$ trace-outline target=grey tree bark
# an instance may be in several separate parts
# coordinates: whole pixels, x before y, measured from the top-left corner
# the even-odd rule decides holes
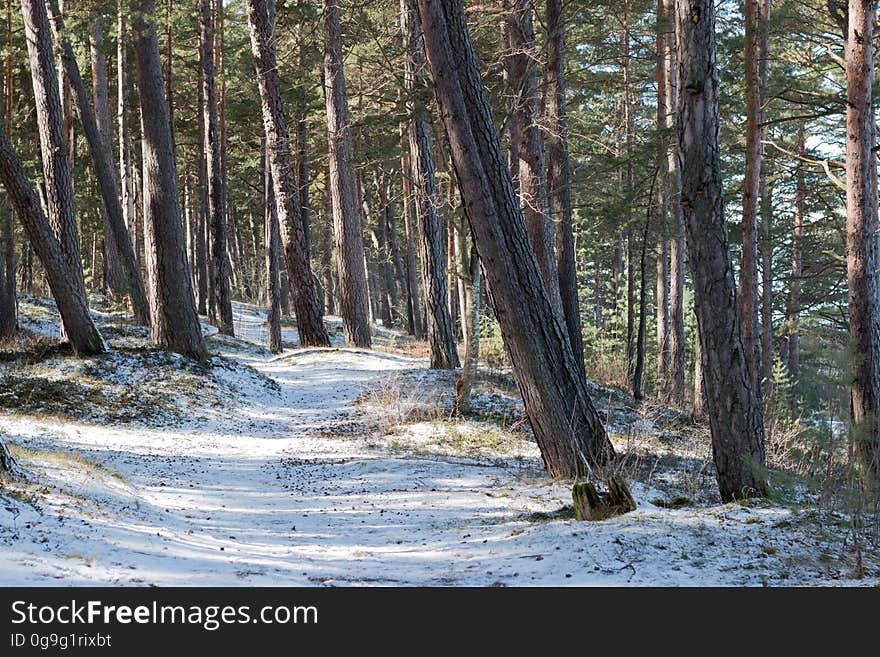
[[[164,88],[161,62],[156,28],[154,0],[131,0],[130,8],[132,16],[137,85],[141,111],[143,208],[150,297],[151,336],[154,343],[164,348],[198,359],[204,359],[205,353],[186,256],[180,213],[176,166]]]
[[[43,265],[51,292],[56,301],[67,336],[75,353],[79,355],[103,354],[107,348],[90,315],[84,288],[78,284],[75,273],[71,271],[67,254],[63,252],[60,242],[44,213],[39,199],[10,143],[5,126],[0,125],[0,178],[7,193],[38,257]]]
[[[411,176],[414,185],[415,211],[418,221],[418,230],[421,249],[423,297],[426,309],[431,365],[433,369],[454,369],[460,366],[448,300],[449,289],[447,277],[446,240],[438,212],[439,198],[435,175],[435,163],[431,132],[426,109],[425,62],[424,51],[420,44],[418,24],[414,0],[401,0],[401,18],[405,58],[404,62],[405,86],[411,98],[407,104],[410,117],[408,129]]]
[[[676,4],[676,41],[678,57],[678,99],[677,158],[682,177],[681,204],[687,232],[687,243],[694,283],[695,307],[701,343],[701,360],[717,478],[722,499],[727,501],[766,493],[763,417],[760,404],[748,372],[723,209],[722,185],[718,139],[718,75],[715,56],[715,10],[713,0],[686,0]]]
[[[221,139],[217,116],[217,98],[214,68],[214,14],[209,0],[200,0],[199,5],[200,42],[202,46],[200,55],[202,95],[202,118],[205,137],[205,153],[208,203],[207,208],[208,231],[210,236],[209,250],[213,265],[211,290],[214,296],[213,307],[216,314],[211,319],[217,322],[221,333],[229,335],[234,334],[229,278],[229,269],[227,257],[226,187],[221,156]]]
[[[329,336],[323,323],[322,310],[308,257],[300,211],[300,193],[297,187],[288,129],[280,92],[280,81],[276,64],[275,17],[274,0],[247,0],[247,11],[251,43],[261,96],[263,121],[276,206],[279,215],[280,235],[284,251],[289,283],[292,289],[300,343],[304,346],[330,346]]]
[[[124,287],[129,296],[136,321],[144,326],[150,322],[149,307],[143,281],[120,199],[120,184],[113,165],[110,135],[109,101],[107,92],[106,61],[98,57],[97,67],[99,79],[103,70],[103,81],[98,80],[94,83],[96,110],[91,107],[75,55],[66,35],[62,16],[50,2],[53,34],[61,53],[62,64],[71,89],[75,107],[85,136],[102,200],[103,217],[109,232],[105,237],[105,247],[110,255],[109,269],[123,277]],[[93,38],[97,43],[92,47],[100,50],[101,34],[100,28],[93,28]]]
[[[587,474],[591,467],[605,463],[615,454],[588,394],[585,381],[573,356],[563,316],[552,307],[504,159],[499,135],[494,123],[460,0],[418,0],[418,11],[428,60],[445,128],[464,208],[487,279],[489,293],[522,397],[546,466],[551,476],[576,477]]]
[[[281,283],[279,245],[280,241],[280,233],[279,220],[275,201],[271,169],[267,161],[264,168],[265,206],[265,229],[267,288],[267,297],[268,349],[273,353],[280,353],[282,349],[281,322]]]
[[[549,129],[545,136],[547,147],[547,179],[549,210],[555,231],[557,269],[561,302],[572,350],[578,364],[583,367],[584,355],[574,243],[568,143],[565,70],[565,24],[562,0],[546,0],[547,41],[546,106]]]

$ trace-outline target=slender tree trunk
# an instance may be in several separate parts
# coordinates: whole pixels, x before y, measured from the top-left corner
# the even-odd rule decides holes
[[[112,150],[107,59],[104,49],[103,28],[102,21],[99,16],[92,21],[90,40],[92,87],[96,121],[103,148],[108,158]],[[102,213],[104,232],[104,254],[105,280],[111,293],[115,295],[120,295],[126,293],[126,285],[119,254],[107,209],[102,206]]]
[[[722,185],[718,139],[718,74],[715,56],[715,9],[712,0],[692,0],[676,4],[676,35],[679,77],[678,100],[678,142],[677,157],[682,177],[681,202],[687,233],[687,243],[694,282],[695,305],[701,343],[701,355],[715,465],[721,497],[726,501],[767,493],[764,471],[764,430],[760,402],[749,378],[729,249],[729,242],[723,210]]]
[[[156,28],[154,0],[132,0],[130,8],[132,13],[137,83],[140,101],[142,134],[143,204],[146,250],[151,293],[150,308],[152,340],[155,344],[191,357],[202,359],[205,353],[186,257],[180,214],[176,167],[166,100],[164,96],[162,69]]]
[[[217,314],[210,318],[219,324],[220,332],[229,335],[234,333],[227,261],[226,189],[221,158],[221,139],[217,116],[217,100],[215,76],[214,21],[210,0],[200,0],[201,83],[203,90],[202,118],[204,127],[207,188],[207,214],[210,256],[212,261],[212,278],[210,289],[214,296],[211,306]]]
[[[758,214],[760,191],[760,175],[762,152],[762,121],[763,88],[760,75],[761,34],[764,29],[761,14],[761,0],[745,0],[745,41],[744,45],[746,101],[746,163],[743,187],[742,258],[740,271],[739,302],[743,325],[743,340],[746,350],[746,361],[752,386],[760,394],[760,357],[758,305]]]
[[[65,135],[65,117],[59,92],[60,88],[55,66],[48,14],[44,0],[21,0],[35,99],[49,222],[59,242],[74,286],[85,298],[85,287],[82,269],[81,250],[76,221],[68,144]]]
[[[17,327],[15,236],[15,212],[11,197],[7,194],[5,202],[5,211],[3,219],[3,267],[0,271],[0,281],[2,285],[0,292],[0,339],[6,340],[14,337]],[[6,39],[7,55],[5,64],[4,87],[4,109],[6,136],[11,138],[14,85],[13,15],[12,0],[6,0]]]
[[[464,416],[471,411],[471,399],[473,383],[477,375],[479,356],[481,309],[481,268],[476,248],[472,248],[469,257],[465,256],[469,264],[467,285],[469,290],[470,301],[467,305],[466,354],[461,376],[455,386],[455,404],[457,413]]]
[[[773,335],[772,314],[773,310],[772,273],[772,253],[771,228],[773,209],[773,181],[768,181],[770,161],[764,159],[762,166],[760,187],[761,191],[761,201],[760,206],[762,225],[761,253],[762,261],[762,294],[761,317],[762,330],[761,337],[761,377],[769,387],[773,378]]]
[[[647,247],[650,231],[650,221],[653,210],[653,198],[654,192],[653,183],[646,212],[645,225],[642,238],[642,244],[640,258],[640,283],[638,321],[635,350],[635,360],[633,370],[633,395],[638,401],[644,397],[642,390],[645,362],[646,318],[647,292]]]
[[[514,107],[510,121],[517,124],[511,133],[520,139],[517,147],[520,199],[524,217],[551,301],[555,309],[562,311],[562,306],[556,257],[554,227],[548,205],[544,147],[540,125],[540,102],[538,94],[537,57],[535,39],[532,0],[512,0],[513,8],[507,17],[509,41],[512,53],[509,58],[511,95],[514,100]]]
[[[273,184],[271,177],[271,167],[266,161],[265,168],[265,229],[266,251],[268,341],[267,347],[273,353],[280,353],[282,349],[281,324],[281,287],[279,247],[280,239],[280,233],[279,220],[274,197]]]
[[[408,318],[410,333],[417,339],[422,339],[424,335],[424,328],[421,321],[420,294],[418,283],[419,279],[417,259],[417,243],[415,223],[413,219],[412,198],[410,179],[412,169],[410,165],[407,132],[406,127],[401,122],[400,130],[401,156],[400,154],[403,204],[404,225],[406,240],[406,270],[408,294]]]
[[[857,449],[867,475],[876,479],[880,473],[880,284],[878,278],[876,181],[875,138],[872,102],[874,69],[873,26],[875,15],[875,0],[850,0],[846,41],[847,100],[846,106],[847,254],[848,297],[852,367],[851,408]]]
[[[422,266],[422,282],[427,315],[427,327],[431,356],[431,367],[435,369],[456,369],[459,363],[448,299],[445,250],[441,220],[438,214],[439,197],[435,177],[435,166],[433,148],[425,101],[425,57],[420,41],[414,0],[401,0],[401,18],[405,57],[405,86],[411,97],[408,107],[410,118],[408,129],[409,134],[411,177],[415,185],[415,208],[418,221]]]
[[[694,383],[694,416],[700,418],[705,417],[706,407],[707,406],[702,365],[702,353],[699,326],[698,323],[696,327],[695,344]]]
[[[668,336],[669,332],[670,287],[670,242],[668,233],[671,189],[669,170],[669,152],[674,151],[668,129],[668,122],[674,109],[667,104],[670,97],[670,62],[674,37],[673,25],[668,7],[670,0],[657,0],[657,55],[656,66],[657,88],[657,129],[660,134],[658,158],[661,177],[658,192],[657,210],[658,214],[657,229],[655,310],[657,359],[656,385],[658,397],[662,400],[668,399],[670,357]]]
[[[583,368],[584,355],[574,243],[567,123],[565,68],[565,25],[562,0],[546,0],[546,17],[548,38],[546,107],[549,129],[546,134],[548,169],[547,180],[549,213],[555,228],[556,260],[561,300],[570,342],[577,363]]]
[[[117,10],[117,125],[118,133],[119,177],[121,194],[120,201],[125,225],[129,232],[136,258],[138,253],[136,238],[135,199],[132,183],[132,176],[130,155],[128,143],[128,130],[126,113],[127,99],[127,72],[126,31],[123,0],[119,0]],[[138,273],[140,276],[140,268],[138,264]]]
[[[525,225],[504,160],[500,141],[492,116],[460,0],[419,0],[418,8],[425,46],[465,211],[488,279],[488,287],[527,413],[550,476],[575,477],[588,473],[590,466],[605,463],[614,453],[601,421],[590,400],[583,377],[573,355],[563,317],[552,306]]]
[[[67,39],[62,16],[52,7],[52,26],[55,39],[61,49],[61,59],[74,99],[76,109],[89,149],[93,167],[101,195],[104,225],[111,230],[105,235],[105,253],[112,251],[109,264],[105,259],[105,268],[112,272],[113,277],[122,276],[137,321],[142,324],[149,323],[149,307],[138,263],[126,224],[119,195],[120,187],[112,161],[112,148],[110,136],[109,104],[106,75],[106,59],[98,61],[98,78],[104,78],[95,81],[96,111],[90,106],[83,80],[71,46]],[[98,42],[95,47],[100,50],[100,28],[95,28],[93,34]]]
[[[0,179],[30,240],[31,244],[42,262],[51,292],[56,301],[67,336],[75,353],[79,355],[86,355],[104,353],[107,348],[90,315],[84,288],[70,268],[69,255],[64,253],[59,240],[44,213],[39,199],[10,143],[5,124],[0,126]]]
[[[794,218],[792,237],[791,281],[789,287],[788,304],[786,314],[787,352],[788,356],[787,365],[790,376],[797,384],[800,374],[800,330],[799,326],[802,267],[802,257],[803,227],[805,212],[806,187],[805,183],[803,159],[805,152],[805,135],[804,124],[801,123],[798,133],[797,151],[799,158],[797,163]]]
[[[247,0],[247,10],[252,48],[260,90],[264,128],[267,140],[267,149],[276,204],[278,210],[282,245],[284,250],[289,284],[292,288],[300,343],[304,346],[329,346],[330,342],[323,320],[315,282],[311,271],[300,214],[300,196],[297,188],[287,125],[280,93],[280,81],[276,64],[274,0]]]

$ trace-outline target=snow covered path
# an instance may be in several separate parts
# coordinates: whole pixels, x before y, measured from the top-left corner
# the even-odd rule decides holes
[[[424,367],[424,363],[391,354],[340,349],[294,351],[274,359],[234,348],[227,354],[253,366],[280,384],[276,394],[254,389],[242,405],[211,420],[176,427],[106,426],[0,414],[0,428],[13,444],[47,452],[74,451],[84,462],[44,460],[36,473],[49,490],[39,502],[42,512],[24,503],[0,509],[0,585],[87,584],[194,585],[610,585],[633,584],[670,585],[827,583],[841,576],[815,565],[820,541],[791,527],[794,515],[785,508],[725,506],[669,510],[650,505],[651,493],[635,486],[640,507],[636,512],[600,523],[578,523],[551,515],[570,500],[567,486],[546,481],[536,449],[524,459],[475,460],[401,454],[374,446],[365,435],[349,431],[356,396],[395,370]]]

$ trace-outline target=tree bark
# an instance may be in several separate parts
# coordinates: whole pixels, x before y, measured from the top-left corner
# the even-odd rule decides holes
[[[687,233],[687,242],[694,283],[695,306],[701,343],[701,355],[716,472],[721,496],[725,501],[766,493],[763,421],[760,404],[748,373],[723,209],[722,185],[718,139],[718,74],[715,57],[715,4],[710,0],[690,0],[676,5],[676,39],[679,65],[677,157],[682,177],[681,202]]]
[[[866,475],[875,479],[880,475],[880,284],[878,280],[877,227],[875,137],[872,102],[874,70],[873,26],[876,6],[874,0],[849,0],[846,52],[847,101],[846,106],[846,166],[847,184],[846,197],[847,217],[846,226],[848,297],[852,362],[851,409],[857,450]]]
[[[805,153],[805,134],[804,125],[802,122],[798,131],[797,153],[799,157],[797,164],[794,217],[792,235],[791,277],[786,315],[787,359],[788,372],[796,384],[800,375],[800,335],[799,320],[800,312],[801,280],[803,273],[802,262],[803,225],[805,214],[805,202],[807,190],[805,185],[804,166],[802,159]]]
[[[499,135],[494,124],[460,0],[419,0],[418,9],[425,45],[464,207],[487,278],[489,292],[513,366],[514,374],[546,466],[551,476],[578,477],[613,457],[614,451],[588,395],[585,382],[574,359],[563,317],[552,306],[525,225],[503,157]]]
[[[323,323],[322,312],[306,249],[305,237],[300,214],[300,195],[297,186],[287,124],[282,103],[276,57],[274,0],[247,0],[247,11],[252,48],[261,96],[263,120],[276,205],[278,211],[281,237],[289,283],[292,288],[297,324],[301,346],[330,346],[329,336]]]
[[[412,99],[406,104],[411,121],[408,126],[411,178],[414,183],[415,205],[421,249],[423,295],[427,313],[427,331],[429,340],[431,367],[435,369],[454,369],[460,366],[448,300],[446,244],[438,211],[439,199],[435,176],[435,165],[433,148],[425,101],[425,58],[419,37],[419,27],[413,0],[401,0],[401,18],[405,57],[405,87]]]
[[[80,245],[76,221],[71,173],[70,153],[65,135],[65,117],[60,95],[60,88],[55,66],[48,14],[44,0],[21,0],[21,5],[36,105],[37,120],[40,139],[46,199],[49,221],[58,240],[74,285],[85,296],[85,287],[82,269]]]
[[[565,29],[564,14],[561,0],[546,0],[546,16],[548,37],[546,109],[549,129],[546,134],[548,169],[547,180],[549,213],[555,229],[556,257],[559,290],[569,338],[576,361],[583,369],[584,357],[574,242],[567,124],[565,68]]]
[[[67,336],[75,353],[79,355],[103,354],[107,348],[89,313],[84,287],[77,282],[75,273],[71,271],[68,256],[61,248],[61,244],[43,212],[39,199],[10,143],[5,126],[0,125],[0,178],[32,245],[43,265],[51,292],[56,301]]]
[[[110,124],[106,74],[106,59],[98,61],[99,78],[103,70],[103,83],[95,81],[96,110],[92,110],[74,52],[66,36],[62,15],[51,4],[53,35],[60,48],[62,63],[72,92],[76,109],[88,146],[102,200],[103,217],[109,232],[105,234],[105,252],[112,251],[109,265],[105,260],[105,267],[111,268],[114,277],[118,274],[123,277],[125,289],[129,296],[136,321],[144,326],[150,322],[149,307],[140,270],[125,220],[119,195],[120,187],[112,161],[112,146],[110,142]],[[93,35],[99,43],[100,28],[95,28]],[[97,116],[103,114],[99,122]]]
[[[280,353],[282,349],[281,322],[281,285],[279,248],[280,238],[279,220],[274,195],[271,167],[267,161],[264,169],[266,202],[265,211],[266,267],[267,275],[267,297],[268,349],[273,353]]]
[[[234,333],[228,268],[227,263],[226,187],[221,156],[221,146],[217,115],[217,99],[214,62],[214,19],[210,0],[199,0],[201,54],[202,116],[205,138],[205,154],[208,204],[207,209],[208,231],[210,235],[209,250],[212,261],[212,283],[209,287],[214,296],[212,305],[216,315],[210,318],[217,323],[221,333],[230,335]]]
[[[658,196],[657,272],[655,304],[657,362],[656,382],[657,394],[664,401],[668,398],[670,358],[669,343],[670,275],[670,247],[668,218],[671,204],[671,182],[669,174],[670,151],[674,153],[669,132],[669,120],[675,108],[667,102],[675,97],[670,88],[670,56],[674,42],[673,22],[669,10],[669,0],[658,0],[657,7],[658,20],[656,73],[657,77],[657,129],[661,136],[658,156],[661,178]]]
[[[198,359],[204,359],[205,353],[186,256],[180,213],[176,167],[167,106],[164,94],[163,76],[156,28],[154,0],[132,0],[130,7],[132,13],[137,85],[141,107],[143,205],[148,276],[150,280],[150,309],[152,342],[162,347]]]
[[[418,283],[419,278],[417,261],[416,230],[414,226],[412,206],[412,195],[410,182],[411,168],[409,159],[407,131],[402,122],[400,128],[401,156],[400,155],[402,186],[404,225],[406,240],[406,269],[408,300],[408,314],[409,332],[417,339],[424,338],[424,328],[421,321],[420,294]]]

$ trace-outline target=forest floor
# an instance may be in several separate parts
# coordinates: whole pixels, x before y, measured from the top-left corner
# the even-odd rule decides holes
[[[284,329],[285,353],[275,357],[260,346],[265,336],[264,312],[252,306],[235,305],[237,339],[222,336],[205,326],[212,361],[205,368],[146,347],[146,333],[110,311],[94,313],[114,353],[76,360],[38,336],[57,336],[58,324],[51,301],[29,298],[21,301],[22,323],[34,336],[0,356],[0,430],[27,475],[0,483],[0,585],[772,585],[877,585],[880,569],[876,553],[864,555],[865,579],[852,579],[855,559],[847,515],[819,503],[815,494],[788,478],[777,499],[743,504],[721,504],[717,498],[705,429],[667,408],[636,405],[626,394],[593,384],[593,395],[620,452],[638,504],[637,511],[601,522],[576,522],[572,515],[569,483],[548,481],[508,372],[487,370],[477,386],[474,415],[464,420],[450,416],[453,374],[428,371],[422,346],[377,326],[375,349],[296,349],[296,329]],[[337,320],[330,320],[335,345],[341,343]]]

